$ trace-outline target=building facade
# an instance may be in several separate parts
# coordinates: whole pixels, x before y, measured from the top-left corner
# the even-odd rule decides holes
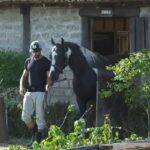
[[[51,37],[52,37],[59,42],[62,36],[66,41],[70,41],[76,43],[101,54],[102,55],[106,56],[118,54],[124,54],[136,51],[145,48],[150,49],[150,2],[147,0],[137,0],[133,1],[127,0],[107,0],[12,0],[0,0],[0,50],[10,50],[23,51],[28,54],[30,42],[34,40],[38,40],[42,42],[44,48],[43,51],[44,55],[48,57],[50,51],[52,47],[51,42]],[[68,80],[57,83],[56,82],[50,92],[51,101],[58,101],[75,100],[75,96],[72,89],[72,72],[66,67],[64,74],[60,78],[66,77]]]

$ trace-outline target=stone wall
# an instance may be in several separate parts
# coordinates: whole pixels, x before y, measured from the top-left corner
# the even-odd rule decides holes
[[[80,45],[81,43],[81,18],[79,15],[79,10],[75,8],[68,8],[62,7],[64,8],[54,7],[35,7],[31,8],[31,41],[36,40],[38,40],[42,42],[44,49],[43,51],[44,55],[48,57],[50,51],[52,47],[51,42],[51,37],[53,37],[56,42],[60,42],[60,38],[62,37],[67,41],[75,42],[76,43]],[[72,88],[72,80],[73,76],[72,73],[68,67],[64,70],[63,76],[62,74],[59,79],[65,78],[63,77],[67,78],[67,80],[55,83],[51,89],[49,95],[49,99],[51,103],[58,101],[62,102],[67,101],[71,101],[76,104],[75,99],[75,95]]]
[[[22,50],[23,36],[23,18],[21,14],[20,13],[20,9],[18,8],[10,8],[6,9],[2,8],[0,10],[0,50],[15,50],[20,51]]]
[[[31,10],[31,41],[34,40],[38,40],[42,42],[45,48],[44,53],[46,55],[48,55],[49,50],[52,48],[51,41],[51,37],[52,37],[57,41],[55,42],[59,42],[61,37],[62,37],[67,41],[72,41],[76,43],[81,44],[81,18],[79,15],[79,10],[74,8],[68,8],[62,7],[64,8],[50,7],[32,7]]]
[[[59,42],[61,37],[62,37],[67,41],[71,41],[76,43],[81,44],[81,19],[79,15],[79,10],[75,8],[55,7],[31,7],[30,17],[31,23],[31,41],[36,40],[37,40],[41,41],[44,48],[43,53],[46,57],[48,57],[50,49],[52,48],[51,41],[51,37],[52,37],[57,41],[55,42]],[[11,50],[22,51],[23,47],[23,17],[21,13],[20,14],[20,9],[19,7],[15,8],[10,7],[6,8],[1,8],[0,13],[0,49],[5,50]],[[68,78],[66,79],[68,80],[57,83],[55,83],[53,87],[50,91],[49,95],[50,102],[54,102],[59,101],[63,102],[67,100],[68,101],[69,100],[75,102],[75,96],[73,92],[72,85],[72,77],[73,79],[72,73],[68,67],[64,70],[64,74],[59,77],[62,78]]]

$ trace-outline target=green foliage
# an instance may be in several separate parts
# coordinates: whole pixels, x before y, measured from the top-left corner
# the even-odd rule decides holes
[[[69,105],[67,108],[67,112],[70,113],[75,112],[75,106],[73,105]]]
[[[55,125],[51,125],[49,129],[48,136],[45,140],[43,140],[40,144],[35,141],[32,146],[33,146],[33,150],[63,150],[71,148],[73,148],[81,146],[86,146],[98,144],[107,144],[115,142],[120,142],[119,136],[119,132],[120,128],[115,128],[116,131],[112,130],[115,129],[109,125],[111,124],[108,123],[109,118],[108,114],[106,117],[105,115],[105,120],[103,126],[100,127],[86,128],[86,123],[84,119],[82,118],[79,119],[74,122],[74,127],[73,132],[71,132],[67,134],[65,134],[59,126]],[[133,133],[130,137],[131,140],[139,140],[138,136],[134,134]],[[73,110],[73,106],[68,106],[67,110],[68,112],[72,112]],[[15,147],[10,150],[20,150]]]
[[[21,120],[21,107],[18,106],[21,106],[22,99],[19,95],[19,89],[17,88],[19,85],[19,81],[23,70],[25,58],[25,55],[22,53],[10,51],[0,51],[0,96],[4,97],[7,109],[8,123],[9,134],[12,136],[23,136],[26,130],[23,130],[24,126],[23,122]]]
[[[49,128],[50,126],[56,124],[54,125],[60,126],[62,130],[66,133],[70,132],[73,128],[73,122],[77,119],[78,115],[78,113],[77,109],[75,109],[74,105],[69,105],[69,103],[63,103],[57,102],[53,104],[51,104],[51,105],[47,107],[46,115],[46,119],[47,125]]]
[[[22,53],[10,51],[0,51],[0,78],[2,81],[1,87],[3,88],[14,87],[18,86],[19,85],[19,81],[21,74],[23,70],[24,64],[23,66],[25,59],[25,55]]]
[[[146,137],[147,135],[147,116],[145,111],[143,107],[141,106],[134,108],[133,107],[128,110],[128,114],[126,118],[127,118],[125,123],[127,123],[124,126],[125,129],[126,127],[125,136],[123,137],[128,137],[130,134],[134,132],[135,133],[141,136]]]
[[[9,145],[9,150],[21,150],[20,146],[16,145],[11,145],[10,147]]]
[[[22,99],[23,99],[19,94],[19,89],[15,87],[13,89],[13,87],[11,88],[7,88],[3,94],[2,94],[5,99],[6,104],[7,108],[8,124],[9,134],[10,136],[19,137],[27,137],[29,133],[28,134],[27,128],[26,128],[24,123],[21,119],[22,105]]]
[[[131,134],[129,138],[125,138],[125,141],[138,141],[144,139],[142,137],[138,136],[139,135],[132,133],[134,134]]]
[[[111,83],[108,84],[108,88],[107,90],[103,90],[102,95],[102,97],[109,97],[114,91],[117,92],[125,91],[126,100],[128,103],[132,103],[142,105],[146,103],[147,105],[147,101],[150,97],[150,78],[149,80],[150,74],[150,51],[144,50],[143,51],[136,53],[131,54],[129,57],[129,58],[122,59],[120,62],[113,66],[108,67],[108,70],[113,71],[115,75]]]
[[[39,144],[35,142],[33,145],[33,149],[35,150],[39,149],[39,150],[43,149],[48,150],[54,149],[57,150],[71,148],[81,146],[97,144],[104,144],[108,143],[115,142],[119,141],[119,136],[118,132],[113,132],[112,128],[109,123],[104,123],[104,125],[100,127],[90,128],[86,128],[86,123],[84,119],[82,118],[79,119],[74,122],[74,127],[73,132],[66,134],[61,130],[61,128],[56,125],[52,125],[49,130],[48,134],[48,138],[43,141]],[[73,110],[73,106],[69,106],[67,109],[68,112],[72,112],[74,109]],[[71,109],[72,111],[70,111]]]
[[[108,124],[104,124],[103,126],[94,128],[86,128],[86,124],[84,119],[80,119],[74,122],[74,131],[66,135],[63,132],[58,126],[54,125],[51,126],[49,130],[48,137],[48,138],[43,141],[39,144],[36,141],[33,145],[33,149],[35,150],[39,149],[39,150],[43,149],[48,150],[54,149],[57,150],[70,148],[88,145],[99,144],[107,144],[118,140],[119,139],[117,131],[113,136],[112,127]]]
[[[146,50],[143,50],[137,53],[133,53],[127,58],[123,59],[115,65],[113,66],[109,66],[107,69],[114,72],[115,76],[112,80],[112,81],[107,84],[107,88],[102,90],[101,93],[102,98],[106,98],[111,96],[115,92],[123,92],[125,96],[126,100],[126,101],[130,106],[131,107],[142,107],[147,114],[148,118],[148,125],[149,135],[150,133],[150,86],[150,51]]]

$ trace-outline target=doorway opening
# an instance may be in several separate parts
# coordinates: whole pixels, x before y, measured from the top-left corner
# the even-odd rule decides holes
[[[128,53],[129,51],[129,23],[128,18],[97,18],[92,20],[92,32],[91,30],[92,37],[92,44],[91,48],[95,51],[104,56],[114,55],[119,54],[123,55]]]
[[[93,39],[93,49],[102,55],[110,55],[114,54],[114,32],[96,32],[95,34],[94,32]]]

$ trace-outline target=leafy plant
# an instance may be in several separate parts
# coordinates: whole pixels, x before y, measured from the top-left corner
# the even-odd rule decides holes
[[[21,150],[21,147],[18,145],[10,145],[9,148],[9,150]]]
[[[4,97],[7,109],[8,123],[9,134],[12,136],[21,136],[25,133],[27,133],[26,130],[23,130],[23,123],[21,120],[21,105],[22,99],[19,95],[19,88],[18,90],[19,82],[20,78],[23,70],[25,58],[26,57],[23,53],[10,51],[0,51],[0,96]]]
[[[125,141],[138,141],[143,139],[143,138],[134,133],[132,134],[131,134],[129,138],[125,138]]]
[[[25,58],[26,57],[23,53],[10,51],[0,51],[0,78],[2,81],[1,86],[3,91],[4,87],[5,88],[15,87],[19,85],[19,81],[21,74],[23,70]]]
[[[33,145],[33,149],[49,149],[47,150],[53,149],[57,150],[71,148],[81,146],[97,144],[103,144],[110,143],[114,141],[119,141],[119,133],[117,132],[113,133],[113,129],[106,121],[103,126],[99,127],[91,128],[86,128],[86,123],[84,119],[83,118],[79,118],[81,119],[75,121],[74,124],[74,130],[68,134],[65,134],[61,129],[61,127],[59,127],[56,125],[52,125],[49,130],[48,134],[48,138],[43,141],[39,144],[36,141]],[[73,106],[69,106],[67,110],[68,113],[67,114],[73,111]]]
[[[146,50],[143,50],[137,53],[133,53],[127,58],[123,59],[115,65],[113,66],[109,66],[107,69],[114,72],[115,76],[112,80],[112,81],[107,84],[107,88],[102,90],[101,93],[102,98],[106,98],[111,96],[115,92],[124,92],[126,100],[126,101],[130,106],[131,107],[135,107],[142,106],[147,115],[148,121],[148,138],[150,135],[150,88],[150,51]]]
[[[84,119],[82,118],[79,119],[74,122],[74,130],[71,132],[67,134],[65,134],[59,126],[55,125],[51,125],[49,129],[48,136],[45,140],[43,140],[40,144],[35,141],[33,144],[33,150],[50,150],[54,149],[55,150],[64,150],[69,148],[73,148],[81,146],[86,146],[98,144],[106,144],[120,141],[119,136],[119,131],[120,129],[118,128],[114,128],[118,130],[114,132],[113,128],[109,123],[109,118],[108,114],[105,118],[104,125],[100,127],[86,128],[86,123]],[[139,138],[133,134],[132,134],[130,138],[132,140],[138,140]],[[67,110],[71,112],[73,111],[72,106],[69,106]],[[14,148],[10,150],[18,150]]]
[[[57,102],[53,104],[51,104],[51,105],[47,107],[46,112],[46,116],[45,114],[46,118],[47,126],[50,127],[50,126],[55,124],[56,125],[60,127],[65,133],[70,133],[73,128],[73,123],[78,117],[78,112],[74,105],[69,105],[69,103],[65,103]]]

